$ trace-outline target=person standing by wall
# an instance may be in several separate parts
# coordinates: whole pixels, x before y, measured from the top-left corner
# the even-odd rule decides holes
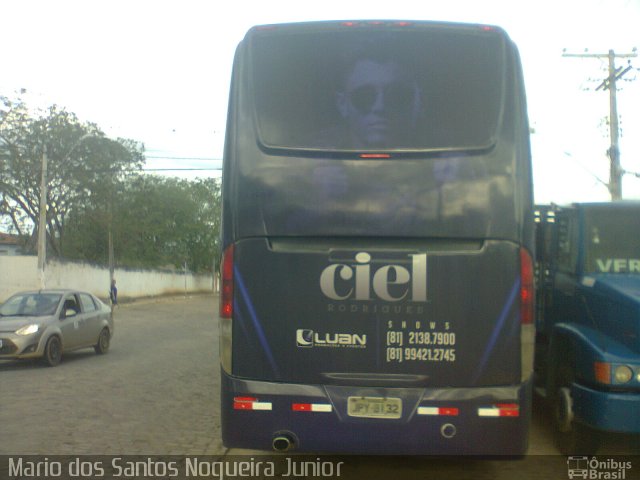
[[[117,298],[118,294],[118,291],[116,285],[116,280],[112,279],[109,293],[109,297],[111,302],[111,308],[112,314],[113,314],[114,309],[118,302]]]

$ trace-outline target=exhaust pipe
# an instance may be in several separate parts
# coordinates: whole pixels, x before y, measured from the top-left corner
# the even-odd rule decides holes
[[[272,443],[272,446],[275,451],[282,452],[286,452],[295,448],[295,443],[294,436],[289,433],[279,433],[274,436]]]
[[[457,428],[452,424],[448,423],[443,425],[442,425],[440,430],[441,434],[444,438],[449,439],[453,438],[456,434],[457,432]]]

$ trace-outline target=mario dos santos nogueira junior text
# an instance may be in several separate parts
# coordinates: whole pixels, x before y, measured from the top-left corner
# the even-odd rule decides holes
[[[135,460],[124,457],[114,457],[107,460],[98,460],[94,457],[76,458],[64,457],[63,461],[52,459],[46,457],[35,460],[32,458],[8,457],[8,478],[92,478],[163,478],[210,477],[222,480],[226,478],[275,477],[340,477],[345,462],[323,460],[318,457],[310,459],[284,457],[267,460],[257,458],[205,459],[194,457],[182,457],[176,460],[148,458],[142,461],[138,456]]]

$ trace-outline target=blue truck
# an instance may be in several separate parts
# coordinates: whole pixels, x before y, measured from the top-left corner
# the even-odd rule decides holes
[[[536,391],[548,399],[560,451],[568,455],[596,453],[605,432],[640,433],[640,202],[575,203],[570,206],[539,206],[536,210],[536,325],[535,378]]]

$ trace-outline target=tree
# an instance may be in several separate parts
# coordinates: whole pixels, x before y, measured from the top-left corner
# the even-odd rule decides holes
[[[99,204],[103,206],[103,220],[108,221],[107,207],[117,182],[121,181],[127,171],[139,169],[144,161],[143,146],[131,140],[112,140],[105,138],[104,133],[94,124],[80,122],[74,114],[55,106],[50,107],[47,114],[33,119],[22,102],[11,103],[6,100],[0,124],[0,142],[2,149],[0,174],[1,212],[9,217],[15,230],[24,235],[29,234],[31,238],[31,250],[35,246],[39,213],[40,181],[44,155],[47,155],[47,208],[46,217],[48,246],[54,255],[60,256],[65,236],[65,223],[70,213],[76,208],[82,208],[86,205]]]
[[[158,267],[181,268],[186,264],[190,271],[211,272],[219,255],[219,222],[221,215],[220,186],[214,179],[199,179],[193,182],[171,178],[139,174],[144,160],[143,146],[136,141],[124,139],[111,140],[94,124],[80,122],[74,114],[54,105],[36,117],[23,102],[0,96],[0,228],[14,231],[30,239],[29,247],[33,251],[36,245],[41,187],[40,182],[44,155],[47,159],[47,208],[46,217],[48,250],[55,256],[106,264],[109,258],[109,238],[113,238],[113,244],[118,265],[134,267]]]
[[[11,198],[7,194],[6,189],[2,187],[9,182],[10,171],[9,166],[12,156],[16,154],[15,146],[7,142],[6,138],[16,135],[15,131],[21,128],[28,120],[28,114],[26,106],[20,99],[14,100],[4,96],[0,96],[0,134],[0,154],[0,224],[5,230],[17,233],[22,233],[26,231],[27,219],[26,214],[15,210],[12,206]]]
[[[132,267],[181,269],[186,264],[189,270],[195,272],[212,272],[214,260],[219,256],[218,238],[221,200],[219,183],[212,179],[190,181],[151,175],[131,175],[124,180],[114,192],[112,234],[117,265]],[[70,214],[64,253],[66,257],[102,263],[107,262],[107,231],[104,223],[100,219],[100,205],[88,204]]]
[[[195,182],[158,176],[144,175],[130,181],[119,206],[118,234],[126,232],[125,236],[120,235],[116,248],[120,259],[130,264],[137,261],[149,267],[170,267],[181,268],[186,263],[189,270],[199,272],[212,271],[217,246],[218,224],[220,216],[220,194],[218,185],[212,180],[199,180]]]
[[[195,223],[185,233],[185,245],[188,253],[187,260],[189,268],[194,271],[212,271],[214,264],[220,256],[221,191],[219,182],[214,179],[198,179],[188,184],[188,191],[195,213]]]

